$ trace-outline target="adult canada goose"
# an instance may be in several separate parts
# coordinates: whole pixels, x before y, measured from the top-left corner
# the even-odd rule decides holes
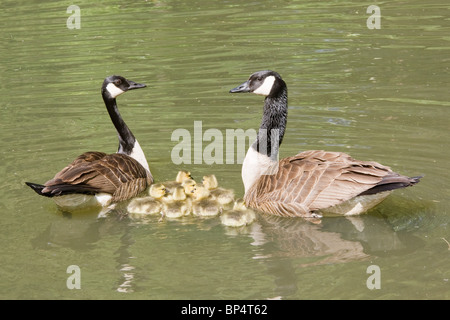
[[[192,203],[192,211],[195,216],[209,217],[218,215],[222,209],[220,204],[216,200],[212,199],[209,190],[205,186],[201,185],[196,185],[194,192],[194,200]]]
[[[203,176],[202,184],[208,189],[213,199],[217,200],[221,205],[226,205],[231,204],[234,200],[234,194],[233,190],[226,189],[218,187],[218,182],[216,176],[213,174],[205,176]]]
[[[222,224],[232,227],[239,227],[247,225],[251,223],[256,220],[256,216],[253,210],[250,209],[245,206],[244,200],[241,198],[235,201],[234,205],[232,210],[228,210],[222,213],[220,217]]]
[[[394,172],[388,167],[375,162],[355,160],[345,153],[316,150],[305,151],[293,156],[278,161],[278,153],[285,131],[287,119],[287,86],[279,74],[273,71],[260,71],[251,75],[247,81],[229,92],[234,93],[248,92],[265,96],[262,120],[256,141],[250,146],[243,163],[242,170],[242,175],[245,191],[244,199],[247,206],[272,214],[283,216],[320,217],[320,213],[329,210],[335,213],[347,215],[359,214],[366,211],[383,200],[393,190],[410,186],[419,182],[420,177],[406,177]]]
[[[135,198],[131,200],[127,207],[127,211],[130,213],[139,214],[153,214],[160,213],[162,209],[163,204],[161,198],[165,196],[166,192],[166,188],[162,183],[151,184],[149,192],[150,196],[143,197],[139,198]]]
[[[25,183],[40,195],[53,198],[58,206],[69,209],[79,208],[89,206],[107,206],[113,203],[129,199],[135,196],[147,188],[153,181],[148,164],[142,149],[133,134],[120,115],[115,98],[127,91],[147,87],[143,84],[136,83],[119,76],[109,76],[104,81],[101,89],[101,93],[108,112],[118,134],[119,144],[117,153],[111,154],[100,152],[86,152],[76,158],[73,162],[56,174],[54,178],[48,181],[43,185],[27,182]]]
[[[164,202],[162,209],[162,213],[163,217],[172,218],[178,218],[189,215],[191,212],[192,205],[191,203],[191,199],[187,198],[183,187],[179,186],[173,190],[172,200]]]

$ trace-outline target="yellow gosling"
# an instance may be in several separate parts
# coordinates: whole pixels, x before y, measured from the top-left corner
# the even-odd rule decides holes
[[[161,183],[151,184],[149,191],[149,195],[154,198],[157,199],[159,199],[166,195],[167,191],[165,185]]]
[[[164,185],[159,183],[157,184],[152,184],[149,191],[150,196],[139,198],[135,198],[131,200],[127,207],[127,212],[134,214],[153,214],[160,213],[162,208],[162,204],[161,199],[165,194],[166,190]]]
[[[217,200],[222,206],[225,205],[231,204],[234,200],[234,191],[229,189],[220,188],[218,185],[218,182],[216,177],[213,173],[212,175],[203,176],[203,180],[202,181],[207,190],[208,188],[213,199]]]
[[[208,217],[217,216],[221,211],[221,207],[219,203],[215,200],[210,197],[210,191],[205,187],[200,185],[196,185],[194,192],[194,200],[192,204],[192,211],[195,216]]]
[[[246,207],[243,199],[239,199],[235,201],[233,209],[228,211],[225,211],[220,217],[222,224],[231,227],[240,227],[245,226],[250,224],[256,220],[256,216],[253,210]]]
[[[175,180],[164,181],[163,183],[166,187],[167,191],[168,194],[172,194],[174,191],[176,187],[181,186],[181,185],[185,180],[192,179],[190,172],[182,170],[180,170],[177,174]]]
[[[198,184],[192,179],[187,179],[183,181],[181,185],[184,189],[185,193],[188,197],[192,197],[196,186]]]
[[[162,209],[162,213],[163,217],[170,218],[178,218],[189,215],[192,207],[191,200],[187,198],[183,187],[180,186],[175,188],[172,196],[172,200],[168,200],[163,203]]]

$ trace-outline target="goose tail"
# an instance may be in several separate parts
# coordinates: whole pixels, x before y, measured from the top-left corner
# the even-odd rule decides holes
[[[369,195],[379,193],[379,192],[390,191],[401,188],[412,186],[420,182],[420,179],[423,178],[423,175],[419,176],[411,177],[402,176],[395,173],[391,174],[393,175],[388,175],[381,180],[378,184],[371,188],[359,194],[360,195]]]
[[[29,182],[25,182],[27,186],[28,185],[31,188],[38,194],[42,196],[51,197],[54,195],[47,193],[43,193],[42,190],[46,187],[43,185]]]

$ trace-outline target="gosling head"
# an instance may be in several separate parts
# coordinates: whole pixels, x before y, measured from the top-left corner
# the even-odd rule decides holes
[[[194,199],[196,200],[200,200],[208,198],[210,194],[209,190],[204,186],[200,186],[198,184],[195,188],[193,195]]]
[[[213,173],[212,175],[204,176],[202,182],[204,186],[208,189],[214,189],[218,187],[218,182],[216,177]]]
[[[161,198],[165,195],[167,191],[165,186],[163,184],[159,183],[155,184],[153,184],[150,186],[149,195],[154,198],[157,199]]]
[[[234,210],[246,210],[247,208],[243,199],[241,198],[240,198],[236,200],[233,207]]]
[[[124,77],[120,76],[113,75],[106,78],[103,83],[102,88],[102,96],[106,99],[113,99],[127,91],[141,88],[145,88],[147,86],[144,84],[140,84],[130,80],[125,79]]]
[[[196,186],[197,185],[196,182],[192,179],[187,179],[182,182],[182,186],[184,189],[186,194],[193,194]]]
[[[179,171],[176,178],[176,182],[181,183],[183,183],[185,180],[192,179],[191,173],[187,171],[182,170],[180,171]]]
[[[271,96],[275,95],[280,92],[282,87],[286,87],[286,84],[278,73],[270,70],[266,70],[253,73],[248,80],[235,88],[230,90],[230,93],[243,93],[247,92],[265,96]]]

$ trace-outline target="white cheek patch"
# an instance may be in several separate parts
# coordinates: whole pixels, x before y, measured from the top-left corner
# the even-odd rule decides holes
[[[253,93],[260,95],[268,96],[270,93],[272,88],[275,81],[275,77],[273,76],[269,76],[265,78],[263,84],[255,90],[254,89]]]
[[[106,88],[109,93],[111,94],[112,98],[115,98],[121,94],[125,92],[124,91],[117,87],[112,83],[109,83]]]

